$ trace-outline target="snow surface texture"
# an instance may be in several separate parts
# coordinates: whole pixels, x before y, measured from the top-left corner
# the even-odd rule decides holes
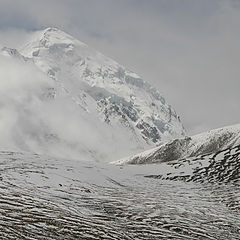
[[[1,77],[0,101],[1,119],[0,132],[4,134],[7,141],[0,139],[1,147],[8,149],[15,149],[49,154],[53,156],[64,157],[86,160],[92,159],[108,161],[118,159],[153,147],[164,141],[184,136],[185,132],[178,115],[173,109],[157,91],[137,75],[105,56],[65,33],[55,28],[48,28],[43,31],[34,32],[28,42],[19,50],[7,48],[2,48],[0,79]]]
[[[140,164],[155,163],[166,162],[189,157],[204,155],[216,152],[222,150],[226,148],[235,146],[240,144],[240,124],[230,126],[213,130],[196,135],[191,137],[187,137],[173,140],[163,144],[160,146],[142,153],[113,162],[115,164]]]
[[[58,239],[88,239],[131,240],[135,239],[144,240],[174,239],[179,240],[193,240],[200,239],[213,240],[240,239],[240,187],[239,168],[240,146],[200,158],[194,158],[158,164],[117,166],[111,164],[60,159],[36,154],[19,152],[0,152],[0,163],[1,167],[0,184],[1,197],[0,202],[0,235],[2,240],[29,239],[47,240]]]

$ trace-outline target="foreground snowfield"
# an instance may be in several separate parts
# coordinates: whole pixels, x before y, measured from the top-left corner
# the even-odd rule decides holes
[[[220,239],[240,239],[240,184],[239,175],[240,145],[215,154],[199,158],[194,158],[159,164],[141,165],[130,165],[118,166],[110,164],[59,159],[30,153],[0,151],[0,190],[1,194],[0,203],[0,233],[1,239],[115,239]]]

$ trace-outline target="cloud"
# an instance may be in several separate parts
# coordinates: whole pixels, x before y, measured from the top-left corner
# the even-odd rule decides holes
[[[27,141],[27,137],[24,141],[21,136],[25,132],[29,132],[33,131],[33,122],[37,123],[38,119],[36,114],[36,121],[29,122],[29,119],[33,118],[35,113],[39,107],[41,95],[44,89],[50,87],[50,86],[43,74],[32,65],[25,66],[21,61],[1,56],[0,59],[0,64],[1,68],[0,73],[0,130],[1,133],[0,142],[1,147],[8,148],[12,148],[13,146],[17,149],[20,144],[24,150]]]
[[[108,161],[124,157],[137,152],[128,141],[132,141],[132,132],[117,125],[112,126],[103,122],[99,121],[97,110],[96,102],[85,94],[86,99],[82,102],[80,97],[76,103],[73,97],[64,91],[58,83],[50,78],[39,70],[31,61],[27,62],[7,56],[0,56],[0,134],[0,145],[2,149],[7,150],[27,151],[54,156],[66,158],[86,160]],[[80,105],[86,101],[93,101],[87,106],[95,110],[87,112]],[[49,96],[56,91],[56,97]]]
[[[166,98],[177,110],[190,134],[216,127],[240,122],[240,114],[239,109],[240,96],[238,92],[240,85],[238,78],[240,71],[238,65],[240,54],[239,46],[240,32],[238,25],[240,21],[240,7],[237,1],[207,1],[187,0],[181,1],[151,0],[147,1],[137,0],[130,1],[92,0],[87,1],[75,0],[60,0],[40,1],[22,0],[18,1],[8,0],[0,0],[0,42],[17,46],[24,40],[24,33],[49,26],[56,26],[71,34],[118,61],[122,64],[138,73],[160,90]]]

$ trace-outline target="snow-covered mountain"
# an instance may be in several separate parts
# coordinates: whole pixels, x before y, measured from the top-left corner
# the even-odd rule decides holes
[[[222,128],[216,129],[189,137],[182,138],[173,140],[163,144],[155,148],[133,156],[118,160],[119,161],[113,162],[116,164],[139,164],[154,163],[167,162],[175,160],[182,159],[199,156],[206,155],[220,151],[230,147],[236,146],[240,144],[240,124],[236,124],[238,125],[234,125]]]
[[[8,57],[6,61],[14,61],[11,76],[4,74],[1,78],[9,79],[14,78],[13,84],[14,91],[8,94],[5,98],[0,100],[5,102],[4,106],[8,106],[7,111],[11,110],[15,120],[11,120],[11,125],[6,118],[7,127],[2,124],[2,130],[6,129],[13,135],[9,137],[7,148],[13,147],[26,151],[33,151],[58,156],[87,159],[106,160],[113,160],[148,149],[155,146],[163,141],[185,136],[185,132],[179,117],[174,110],[165,100],[158,91],[136,74],[130,71],[111,59],[92,49],[83,43],[56,28],[47,28],[46,30],[34,32],[24,46],[18,50],[4,47],[1,54]],[[2,87],[0,91],[4,94],[7,90]],[[16,99],[18,94],[22,95],[22,99]],[[27,73],[27,68],[32,69]],[[41,87],[37,87],[41,81]],[[6,58],[2,57],[1,62]],[[20,91],[16,86],[20,86]],[[27,74],[22,76],[23,72]]]

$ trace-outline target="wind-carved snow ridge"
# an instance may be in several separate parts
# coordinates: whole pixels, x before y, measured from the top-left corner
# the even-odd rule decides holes
[[[167,162],[171,161],[185,158],[190,157],[194,157],[209,154],[219,151],[229,147],[233,147],[240,144],[240,124],[217,129],[216,129],[193,136],[173,140],[165,143],[153,149],[151,149],[136,155],[118,160],[112,163],[117,164],[139,164],[156,163]]]
[[[185,136],[185,131],[179,117],[175,111],[153,87],[136,74],[128,70],[113,60],[96,51],[65,33],[56,28],[47,28],[47,29],[33,33],[26,44],[18,51],[13,49],[5,49],[1,54],[19,58],[24,65],[35,65],[49,80],[50,85],[42,96],[43,105],[39,107],[42,111],[40,118],[43,126],[39,134],[35,131],[27,136],[35,144],[25,144],[27,148],[21,150],[29,149],[41,153],[47,153],[53,155],[75,158],[92,159],[108,161],[121,158],[156,146],[163,141]]]

